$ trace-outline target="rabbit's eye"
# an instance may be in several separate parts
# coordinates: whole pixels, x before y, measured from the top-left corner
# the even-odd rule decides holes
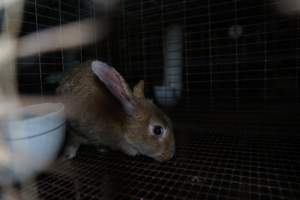
[[[154,126],[153,129],[153,133],[158,136],[160,136],[164,133],[164,129],[160,126]]]

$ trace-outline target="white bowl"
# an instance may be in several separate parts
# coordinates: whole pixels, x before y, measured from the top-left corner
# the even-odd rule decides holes
[[[1,130],[3,131],[6,144],[8,149],[12,155],[12,161],[9,168],[9,176],[16,181],[23,181],[28,178],[47,168],[56,157],[61,147],[65,137],[65,125],[64,106],[60,103],[44,103],[42,104],[28,106],[18,110],[14,114],[6,119],[1,121]],[[5,173],[7,177],[7,170]]]

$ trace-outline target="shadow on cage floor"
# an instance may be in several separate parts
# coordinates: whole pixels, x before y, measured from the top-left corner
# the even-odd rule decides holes
[[[62,173],[52,173],[41,175],[38,180],[38,194],[41,199],[133,199],[141,200],[154,199],[217,199],[246,200],[250,199],[295,200],[300,199],[300,137],[285,133],[279,134],[275,137],[271,134],[259,134],[246,132],[231,134],[223,134],[211,131],[194,134],[189,138],[178,144],[176,158],[166,163],[161,163],[142,157],[131,158],[117,152],[97,153],[93,148],[87,147],[81,148],[77,158],[71,161],[65,161],[58,164]]]

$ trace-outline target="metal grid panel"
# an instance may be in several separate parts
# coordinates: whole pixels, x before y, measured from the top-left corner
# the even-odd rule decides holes
[[[40,197],[47,199],[136,199],[140,200],[155,199],[234,199],[289,200],[296,200],[300,198],[300,168],[299,164],[300,158],[299,137],[288,134],[278,134],[276,138],[273,137],[274,133],[267,134],[255,132],[224,133],[209,131],[210,132],[193,134],[187,142],[178,145],[176,159],[165,163],[159,163],[143,157],[131,158],[115,152],[110,152],[99,154],[89,148],[82,148],[75,160],[58,164],[64,173],[53,173],[41,176],[38,183]]]
[[[130,82],[134,82],[143,77],[151,88],[162,83],[164,35],[169,24],[174,23],[182,24],[184,31],[184,93],[180,103],[173,111],[186,121],[200,120],[198,113],[209,112],[237,111],[241,112],[268,111],[269,104],[275,104],[274,111],[279,110],[278,103],[289,105],[296,110],[295,104],[299,103],[299,18],[288,18],[277,14],[273,9],[271,1],[246,0],[242,1],[230,0],[226,1],[216,0],[201,1],[197,0],[182,0],[178,1],[164,0],[131,0],[122,2],[120,20],[115,25],[117,30],[104,45],[106,49],[97,53],[97,47],[93,49],[95,57],[107,53],[108,60],[123,72]],[[299,199],[300,184],[299,161],[300,157],[299,136],[282,136],[272,133],[268,136],[260,135],[257,131],[245,133],[233,134],[211,132],[185,135],[187,143],[178,145],[176,159],[166,163],[158,163],[145,158],[130,158],[118,153],[97,154],[90,149],[83,149],[75,161],[58,163],[62,173],[43,174],[38,180],[39,196],[49,199],[212,199]],[[23,34],[62,24],[74,20],[79,20],[94,13],[94,10],[85,10],[80,0],[73,3],[66,1],[39,1],[28,0],[25,12]],[[54,90],[55,86],[45,82],[45,77],[52,73],[63,71],[67,60],[67,52],[63,49],[59,52],[19,61],[20,91],[46,94]],[[242,38],[232,39],[228,34],[230,27],[240,25],[243,29]],[[81,47],[77,59],[82,62],[88,57]]]
[[[38,54],[38,55],[17,60],[18,68],[19,91],[22,93],[32,93],[44,95],[51,93],[53,93],[57,84],[49,82],[47,79],[51,74],[57,74],[62,72],[71,65],[75,63],[79,63],[87,59],[92,55],[92,57],[97,57],[97,50],[94,44],[85,48],[81,47],[71,50],[60,49],[62,50],[52,53]],[[80,22],[83,19],[95,16],[95,7],[91,5],[91,1],[73,0],[58,1],[46,0],[26,0],[24,11],[24,19],[22,25],[22,30],[21,35],[25,35],[30,33],[35,32],[76,21]],[[36,42],[39,43],[39,38],[36,38]]]
[[[165,34],[169,25],[175,23],[182,26],[184,35],[183,49],[184,53],[184,86],[181,100],[176,108],[177,113],[186,113],[191,118],[197,118],[199,113],[214,112],[241,112],[282,111],[282,107],[290,105],[289,110],[298,109],[299,99],[299,58],[298,54],[299,44],[299,17],[295,16],[291,17],[281,15],[277,8],[276,1],[247,0],[243,1],[229,0],[225,1],[219,0],[210,0],[206,1],[188,0],[173,1],[169,0],[135,0],[131,1],[124,1],[122,18],[119,25],[119,39],[114,38],[117,48],[122,49],[115,52],[113,61],[117,67],[122,68],[129,79],[135,82],[143,77],[150,87],[163,84],[163,64]],[[238,34],[240,28],[240,37],[233,38],[232,34]]]
[[[97,47],[82,48],[72,51],[62,50],[58,52],[18,61],[18,69],[19,85],[21,93],[35,93],[46,94],[54,92],[57,85],[47,82],[47,77],[54,73],[61,72],[73,62],[81,62],[90,59],[98,58],[107,61],[120,70],[131,84],[135,83],[142,78],[146,80],[147,92],[154,97],[154,87],[163,84],[164,48],[165,36],[169,25],[175,23],[181,25],[183,29],[183,86],[181,98],[177,106],[171,110],[174,117],[179,119],[199,122],[200,114],[210,112],[266,112],[299,111],[299,17],[288,17],[280,14],[277,10],[274,1],[245,0],[241,1],[231,0],[210,0],[206,1],[186,0],[173,1],[169,0],[132,0],[122,1],[110,26],[112,30],[108,38]],[[95,14],[95,7],[86,7],[82,0],[52,1],[27,0],[23,30],[23,34],[81,19]],[[234,26],[242,28],[241,36],[235,40],[229,33]]]

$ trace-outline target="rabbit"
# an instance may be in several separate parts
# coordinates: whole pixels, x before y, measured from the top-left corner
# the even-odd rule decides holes
[[[70,141],[66,148],[65,156],[70,159],[76,156],[77,150],[81,144],[96,144],[104,146],[114,150],[119,150],[130,156],[143,155],[150,157],[158,161],[166,161],[171,159],[175,153],[175,140],[171,121],[169,117],[163,112],[149,99],[145,98],[144,93],[144,81],[142,80],[136,85],[132,91],[122,76],[112,67],[101,61],[96,60],[94,61],[89,61],[75,67],[65,75],[65,77],[61,80],[57,89],[57,93],[69,102],[65,105],[70,112],[69,117],[71,133],[70,136]]]

